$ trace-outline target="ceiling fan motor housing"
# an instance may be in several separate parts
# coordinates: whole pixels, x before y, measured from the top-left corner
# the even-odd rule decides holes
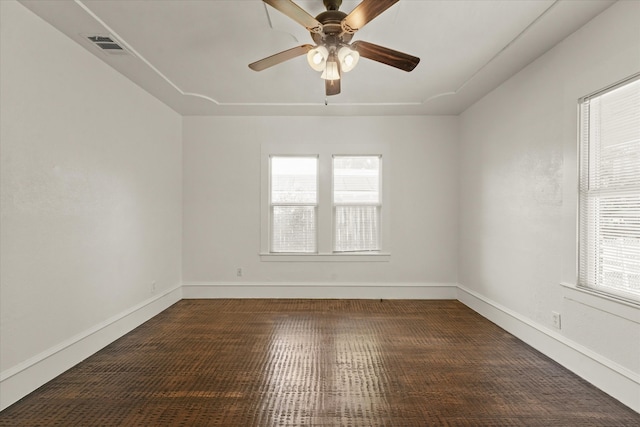
[[[321,13],[315,18],[322,24],[322,33],[309,32],[314,42],[318,45],[337,46],[337,45],[349,43],[353,37],[353,34],[344,32],[342,28],[342,21],[348,14],[338,10],[328,10]]]

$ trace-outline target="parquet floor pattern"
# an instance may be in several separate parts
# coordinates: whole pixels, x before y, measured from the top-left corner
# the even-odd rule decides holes
[[[0,426],[476,426],[640,426],[640,416],[456,301],[348,300],[183,300],[0,413]]]

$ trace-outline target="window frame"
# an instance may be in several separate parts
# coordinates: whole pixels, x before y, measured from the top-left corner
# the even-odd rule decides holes
[[[390,167],[391,155],[389,144],[377,142],[356,144],[325,142],[318,143],[294,142],[263,142],[261,146],[261,175],[260,244],[259,254],[261,261],[274,262],[384,262],[390,261],[390,234],[391,224],[389,190],[391,183]],[[379,156],[384,162],[384,171],[380,171],[381,177],[380,250],[375,252],[370,251],[358,252],[334,252],[333,156]],[[318,184],[316,253],[271,253],[270,176],[270,157],[318,157]]]
[[[589,251],[588,239],[584,237],[588,232],[582,229],[588,226],[584,213],[583,199],[589,191],[589,175],[591,171],[592,160],[590,156],[590,136],[592,128],[585,117],[585,104],[592,100],[624,86],[640,80],[640,72],[578,99],[577,112],[578,123],[577,142],[578,147],[577,154],[578,199],[577,204],[577,253],[576,288],[591,293],[637,306],[640,305],[640,295],[622,290],[617,290],[613,287],[587,283],[583,279],[583,275],[587,275],[583,266],[592,262],[584,258],[593,256]]]
[[[361,154],[355,155],[333,154],[331,159],[332,171],[331,177],[332,179],[332,223],[332,249],[334,254],[365,253],[371,254],[380,252],[382,245],[382,216],[384,212],[383,205],[383,186],[382,186],[384,174],[383,167],[383,157],[379,155]],[[347,157],[351,158],[358,157],[377,157],[379,162],[378,175],[378,184],[379,198],[378,202],[374,203],[363,202],[359,203],[337,203],[335,199],[335,159],[340,157]],[[375,207],[377,211],[379,224],[377,250],[350,251],[339,251],[336,249],[337,219],[337,207]]]
[[[269,253],[290,255],[293,254],[315,254],[318,250],[318,228],[319,184],[319,158],[316,156],[292,155],[270,155],[269,158],[269,213]],[[272,188],[271,181],[273,176],[272,173],[272,162],[273,158],[299,158],[316,159],[316,180],[315,184],[316,190],[316,200],[314,203],[308,202],[274,202],[272,199],[273,194],[271,190]],[[273,234],[274,208],[275,206],[288,207],[296,207],[300,206],[305,207],[313,207],[314,212],[315,230],[315,250],[311,252],[281,252],[273,251],[273,243],[272,232]]]

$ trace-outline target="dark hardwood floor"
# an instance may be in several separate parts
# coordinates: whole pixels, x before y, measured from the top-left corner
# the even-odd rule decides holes
[[[0,413],[0,426],[305,426],[640,426],[640,414],[629,409],[456,301],[340,300],[183,300]]]

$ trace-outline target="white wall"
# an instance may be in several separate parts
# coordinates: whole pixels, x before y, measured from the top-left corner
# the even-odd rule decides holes
[[[1,127],[1,236],[0,369],[2,373],[2,408],[47,379],[126,331],[131,325],[119,321],[179,288],[181,265],[181,117],[16,2],[2,0],[0,4]],[[64,352],[84,339],[92,340],[91,345],[71,355]],[[42,367],[59,356],[56,367]],[[103,336],[110,325],[116,324],[116,329]],[[156,281],[156,290],[152,293],[151,282]],[[44,371],[33,375],[27,372],[39,370]]]
[[[185,117],[183,122],[184,200],[183,225],[183,280],[184,284],[311,283],[457,284],[456,238],[457,228],[457,117],[441,117],[245,117]],[[277,141],[318,143],[338,137],[347,144],[359,144],[381,141],[390,143],[391,157],[391,261],[367,263],[339,262],[260,262],[260,156],[262,143]],[[368,288],[360,288],[352,297],[376,297]],[[237,268],[243,268],[243,277],[236,277]],[[252,288],[246,288],[248,296],[256,296]],[[329,298],[339,294],[323,294]]]
[[[640,316],[637,308],[597,298],[561,284],[575,285],[576,279],[577,99],[640,71],[640,2],[623,1],[614,5],[463,113],[460,124],[460,213],[459,268],[460,284],[485,302],[508,312],[609,367],[611,377],[591,379],[635,409],[640,411]],[[619,374],[629,379],[625,385],[602,385]],[[562,322],[560,331],[552,326],[552,311],[560,312]],[[587,369],[577,363],[569,367],[588,377]]]

